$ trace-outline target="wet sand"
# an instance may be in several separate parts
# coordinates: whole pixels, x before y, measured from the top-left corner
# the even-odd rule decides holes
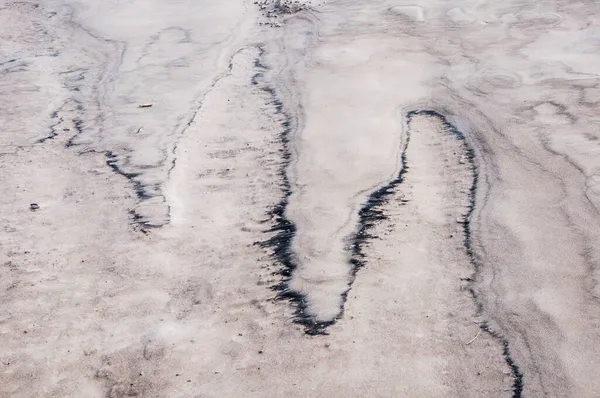
[[[597,370],[600,365],[600,134],[597,128],[600,96],[597,47],[600,10],[595,3],[556,0],[538,3],[355,1],[290,2],[264,1],[97,2],[93,1],[0,2],[0,183],[4,194],[0,198],[0,397],[103,397],[456,396],[558,396],[591,397],[600,395]]]

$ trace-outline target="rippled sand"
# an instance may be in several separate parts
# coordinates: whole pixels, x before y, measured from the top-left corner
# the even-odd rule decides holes
[[[537,2],[445,1],[432,2],[374,1],[122,1],[52,0],[44,2],[0,2],[0,226],[0,397],[295,397],[600,396],[600,243],[600,75],[600,6],[594,3],[557,0]]]

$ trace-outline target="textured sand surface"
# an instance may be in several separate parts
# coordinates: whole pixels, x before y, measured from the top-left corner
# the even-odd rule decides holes
[[[218,0],[132,1],[49,0],[0,3],[0,397],[481,397],[600,397],[600,25],[600,5],[589,1],[332,1]]]

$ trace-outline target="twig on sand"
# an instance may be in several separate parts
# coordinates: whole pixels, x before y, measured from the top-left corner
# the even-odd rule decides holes
[[[475,337],[465,344],[468,345],[469,345],[477,339],[481,333],[481,329],[480,329]]]

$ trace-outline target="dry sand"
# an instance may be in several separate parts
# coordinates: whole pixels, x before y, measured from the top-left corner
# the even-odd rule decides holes
[[[296,2],[233,0],[124,1],[50,0],[41,3],[0,1],[0,245],[0,397],[455,397],[600,397],[600,111],[600,5],[583,1],[312,1]]]

